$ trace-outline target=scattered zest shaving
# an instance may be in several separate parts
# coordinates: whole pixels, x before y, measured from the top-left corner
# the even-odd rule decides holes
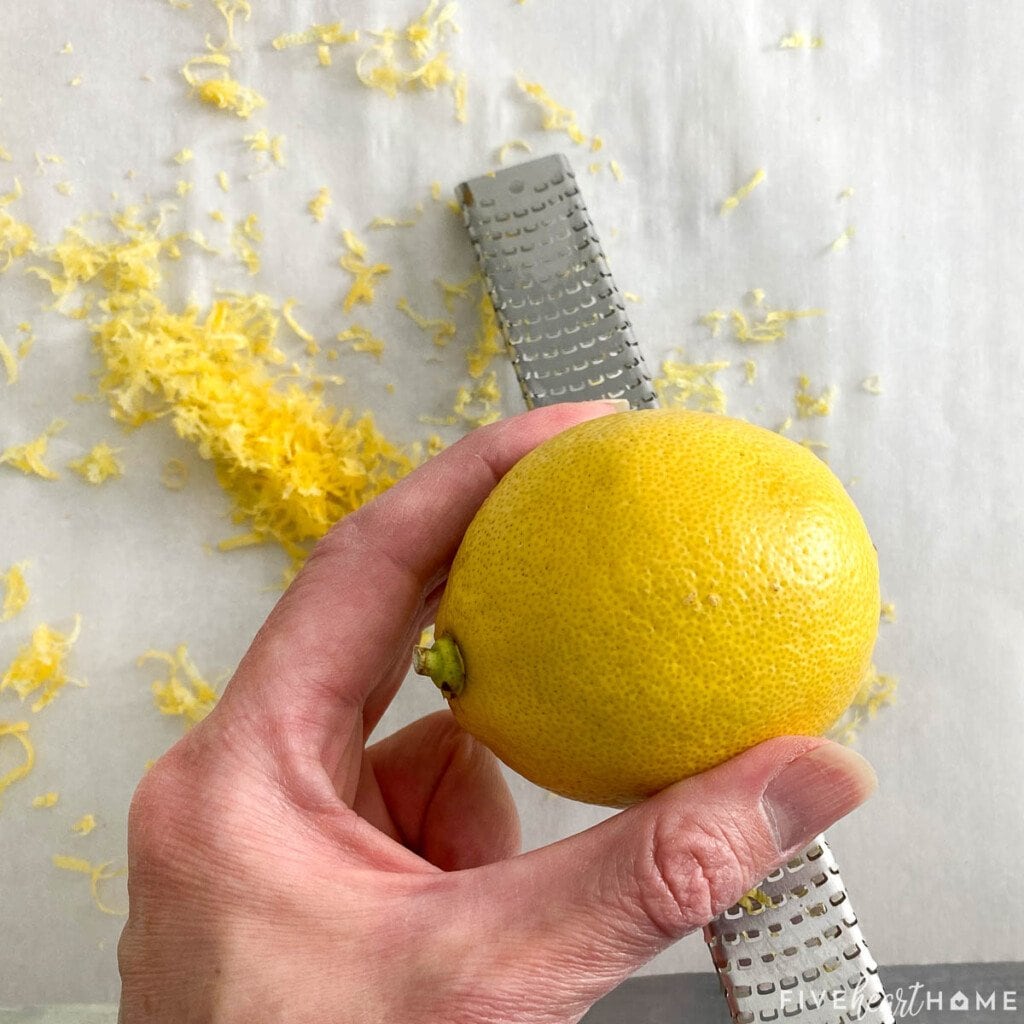
[[[883,393],[879,375],[871,375],[862,380],[860,385],[861,389],[868,393],[876,396]]]
[[[365,244],[355,236],[353,232],[347,228],[342,231],[342,238],[346,246],[351,254],[361,259],[366,257],[367,252],[367,248]]]
[[[23,193],[20,181],[15,179],[12,191],[0,196],[0,273],[6,271],[14,261],[35,251],[35,233],[30,226],[17,220],[6,211],[6,207],[21,197]]]
[[[95,906],[104,913],[114,916],[125,916],[127,911],[116,909],[105,904],[100,895],[99,887],[101,882],[114,878],[124,876],[127,868],[112,868],[113,862],[105,862],[94,865],[84,859],[57,854],[52,857],[53,865],[58,869],[87,875],[90,879],[90,893]]]
[[[307,208],[314,219],[318,223],[323,221],[327,210],[330,206],[332,201],[330,190],[326,187],[322,187],[314,197],[307,203]]]
[[[54,807],[59,799],[59,792],[52,791],[34,797],[32,801],[32,807],[40,809]]]
[[[751,385],[755,382],[757,373],[757,364],[752,360],[746,360],[743,362],[744,374],[744,384]]]
[[[727,399],[725,391],[715,379],[715,375],[731,365],[727,360],[701,364],[692,364],[678,361],[666,360],[661,365],[662,376],[653,382],[660,401],[667,406],[677,406],[722,414],[726,413]]]
[[[720,208],[720,213],[724,214],[738,207],[740,203],[750,195],[767,177],[764,167],[757,169],[749,180],[723,201]]]
[[[778,49],[793,49],[808,48],[817,49],[823,47],[824,41],[822,37],[818,36],[811,37],[801,32],[797,32],[784,36],[779,40]]]
[[[90,813],[84,815],[76,822],[70,826],[70,830],[74,833],[82,836],[87,835],[95,829],[97,823],[94,815]]]
[[[504,164],[506,157],[511,150],[516,149],[529,153],[533,152],[532,148],[529,143],[521,139],[514,139],[505,143],[497,149],[496,159],[499,164]],[[434,197],[439,199],[440,191],[440,186],[438,182],[438,194]]]
[[[287,299],[281,307],[281,316],[289,328],[299,338],[306,343],[306,351],[309,356],[316,356],[320,350],[315,338],[311,333],[300,325],[294,317],[293,310],[297,304],[295,299]]]
[[[898,678],[892,675],[880,673],[875,665],[871,664],[866,672],[860,688],[850,707],[828,734],[834,740],[849,745],[854,743],[864,723],[874,718],[881,709],[894,703],[898,686]]]
[[[203,677],[188,655],[187,646],[181,643],[173,653],[159,650],[148,650],[136,660],[140,667],[148,661],[157,661],[167,665],[167,678],[153,681],[151,687],[155,704],[161,714],[178,716],[182,718],[187,729],[203,720],[211,711],[217,700],[216,691]]]
[[[467,370],[472,380],[479,380],[495,358],[503,353],[504,346],[493,305],[490,296],[484,288],[481,292],[477,305],[478,323],[473,345],[467,352]]]
[[[446,310],[450,313],[454,312],[454,302],[459,299],[468,299],[470,290],[479,280],[479,273],[474,273],[461,282],[449,282],[439,278],[435,279],[442,292],[443,300]]]
[[[855,237],[856,229],[852,226],[848,226],[830,245],[830,251],[835,252],[841,251],[848,247],[851,241]]]
[[[43,433],[33,440],[20,445],[13,445],[0,452],[0,465],[6,464],[28,475],[33,474],[48,480],[56,480],[59,476],[44,462],[50,438],[64,428],[66,424],[60,420],[55,420]]]
[[[896,607],[894,602],[882,602],[880,610],[880,620],[890,623],[895,623],[897,619]]]
[[[239,259],[247,269],[250,275],[255,275],[259,270],[261,265],[258,251],[255,246],[263,237],[258,225],[258,219],[256,214],[249,214],[244,221],[239,222],[233,230],[231,238],[232,247]]]
[[[367,328],[358,324],[337,333],[337,340],[343,342],[351,342],[351,350],[355,352],[364,352],[373,355],[379,362],[385,348],[385,341],[375,335]]]
[[[354,280],[343,300],[343,308],[347,313],[358,303],[372,304],[375,297],[375,279],[391,271],[391,266],[383,263],[368,264],[364,261],[365,247],[360,243],[362,254],[357,253],[349,244],[349,237],[356,240],[346,232],[346,242],[353,251],[340,257],[339,264],[344,270],[353,275]]]
[[[0,584],[3,588],[4,595],[2,605],[0,609],[0,622],[8,621],[24,609],[30,598],[30,592],[23,572],[28,566],[27,561],[12,565],[6,572],[0,574]]]
[[[5,736],[10,736],[21,745],[24,751],[24,759],[22,763],[0,776],[0,806],[2,806],[2,798],[5,791],[13,784],[26,777],[31,771],[35,762],[35,753],[33,745],[28,735],[29,727],[29,722],[16,722],[0,721],[0,740]]]
[[[814,417],[822,417],[830,415],[832,411],[832,404],[837,389],[833,386],[823,390],[816,396],[810,392],[810,379],[805,375],[801,375],[798,379],[798,386],[794,399],[797,417],[803,419]]]
[[[742,310],[734,309],[728,314],[720,310],[714,310],[700,318],[700,322],[709,328],[712,337],[716,337],[720,332],[722,324],[727,320],[731,321],[735,340],[745,343],[763,344],[783,340],[786,336],[787,324],[796,320],[824,316],[826,310],[815,308],[801,310],[785,309],[766,310],[760,320],[751,320]]]
[[[3,366],[6,374],[8,384],[13,384],[18,380],[19,372],[19,368],[17,359],[15,355],[5,342],[2,336],[0,336],[0,362]]]
[[[855,195],[855,189],[852,187],[846,187],[838,194],[837,199],[840,201],[851,198]]]
[[[100,442],[92,448],[88,454],[80,459],[69,462],[68,466],[90,484],[99,485],[111,478],[120,477],[123,473],[123,466],[117,457],[120,450],[112,447],[104,442]]]
[[[0,681],[0,692],[10,688],[23,701],[38,690],[42,691],[31,706],[33,713],[38,712],[52,701],[67,683],[84,687],[85,683],[68,677],[66,670],[66,661],[80,633],[81,617],[76,615],[72,629],[68,634],[62,633],[47,624],[41,624],[36,627],[29,642],[21,647]]]
[[[615,179],[619,182],[624,181],[624,174],[618,162],[614,159],[609,161],[608,165],[611,172]]]
[[[542,109],[542,129],[549,131],[563,131],[575,144],[590,144],[591,150],[596,152],[602,148],[603,143],[599,136],[588,137],[579,126],[575,112],[554,100],[540,83],[526,81],[517,77],[517,84],[521,91],[536,103]]]
[[[396,308],[403,313],[424,331],[431,334],[435,347],[443,348],[456,334],[456,324],[454,320],[439,318],[429,318],[413,309],[406,298],[402,297],[397,301]]]
[[[355,30],[346,33],[341,22],[327,24],[314,24],[302,32],[284,34],[275,38],[272,42],[273,48],[278,51],[289,48],[306,45],[315,45],[318,62],[321,66],[330,66],[332,62],[331,45],[354,43],[359,40],[359,32]]]
[[[370,229],[393,228],[403,228],[414,227],[418,221],[412,218],[398,219],[391,217],[386,217],[378,216],[373,218],[369,225]]]
[[[174,155],[173,159],[177,164],[182,165],[191,161],[194,159],[194,152],[190,149],[184,148]]]
[[[224,193],[230,192],[230,181],[226,171],[222,170],[217,173],[216,178],[218,185]]]
[[[759,888],[754,888],[742,896],[736,903],[748,913],[753,914],[758,913],[765,909],[770,909],[775,905],[772,897]]]
[[[281,166],[285,164],[283,149],[285,135],[270,136],[266,129],[260,129],[256,133],[244,136],[244,141],[248,144],[250,151],[267,153],[276,165]]]

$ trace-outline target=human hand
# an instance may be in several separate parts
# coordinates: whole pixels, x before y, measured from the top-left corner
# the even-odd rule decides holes
[[[406,675],[414,642],[433,617],[451,558],[472,516],[499,478],[525,453],[562,428],[613,411],[605,402],[545,408],[476,431],[332,529],[263,625],[213,713],[162,757],[140,782],[129,816],[129,917],[119,944],[122,1023],[309,1024],[568,1024],[653,955],[714,917],[831,823],[865,800],[874,786],[873,772],[857,754],[822,739],[805,737],[771,740],[698,777],[688,779],[576,836],[517,857],[520,823],[495,758],[441,710],[368,747],[364,744]]]

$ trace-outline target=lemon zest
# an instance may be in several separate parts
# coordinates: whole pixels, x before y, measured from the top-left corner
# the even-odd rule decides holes
[[[882,602],[880,609],[880,620],[890,623],[895,623],[897,620],[896,606],[894,602]]]
[[[283,34],[273,39],[271,45],[277,51],[305,45],[316,44],[318,49],[335,45],[359,42],[359,30],[345,31],[342,21],[332,23],[314,24],[303,31]]]
[[[28,475],[33,474],[48,480],[56,480],[59,476],[44,462],[50,438],[65,427],[64,421],[54,420],[44,432],[34,439],[23,444],[10,446],[0,452],[0,465],[6,464]]]
[[[343,308],[347,313],[358,303],[372,304],[375,297],[375,279],[390,272],[391,266],[383,263],[367,264],[361,256],[352,253],[343,255],[338,264],[353,276],[354,280],[343,300]]]
[[[73,833],[80,835],[87,835],[95,829],[97,823],[95,817],[92,813],[87,813],[69,827]]]
[[[818,49],[823,47],[824,41],[822,37],[818,36],[809,36],[802,32],[795,32],[781,37],[778,44],[778,49],[794,49],[807,48]]]
[[[29,729],[29,722],[18,722],[0,721],[0,740],[5,736],[10,736],[22,746],[24,753],[23,763],[0,776],[0,806],[2,806],[2,798],[5,791],[13,784],[27,777],[34,767],[35,761],[35,749],[28,735]]]
[[[766,178],[766,170],[762,167],[756,170],[748,181],[743,184],[731,195],[726,198],[721,204],[720,211],[723,215],[739,206],[741,202],[749,196]]]
[[[810,379],[805,375],[801,375],[798,379],[798,386],[794,399],[797,417],[803,419],[814,417],[822,417],[830,415],[832,411],[832,405],[837,389],[833,386],[822,390],[819,395],[815,396],[810,392]]]
[[[38,691],[42,691],[31,706],[33,713],[38,712],[52,701],[67,683],[84,686],[84,682],[67,677],[66,661],[80,633],[81,616],[76,615],[70,633],[63,633],[44,623],[36,627],[29,641],[20,648],[0,680],[0,692],[11,688],[22,701]]]
[[[718,361],[707,363],[689,363],[676,360],[664,360],[661,365],[661,376],[654,381],[655,390],[661,402],[670,407],[681,407],[722,414],[726,413],[727,397],[721,385],[715,380],[715,375],[732,364],[728,361]]]
[[[850,186],[845,188],[838,194],[837,199],[840,201],[851,198],[855,195],[855,189]]]
[[[862,380],[860,385],[861,389],[868,393],[876,396],[883,393],[880,377],[877,375],[870,375]]]
[[[749,914],[755,914],[760,912],[765,909],[771,909],[775,904],[773,898],[763,890],[759,888],[754,888],[745,894],[737,901],[737,905],[741,907]]]
[[[417,224],[417,219],[397,219],[392,217],[378,216],[373,218],[369,225],[370,229],[393,228],[402,228],[413,227]]]
[[[361,259],[367,255],[367,246],[349,229],[342,230],[342,238],[346,246],[351,254]]]
[[[137,663],[140,667],[150,661],[159,661],[167,667],[166,678],[154,680],[151,685],[155,705],[161,714],[181,717],[187,729],[204,719],[212,709],[218,698],[216,691],[212,685],[204,679],[190,657],[186,645],[180,643],[174,651],[148,650],[138,657]]]
[[[173,159],[177,164],[182,165],[191,161],[194,159],[194,152],[188,148],[183,148],[174,155]]]
[[[527,141],[520,139],[513,139],[501,145],[497,151],[496,156],[498,164],[504,164],[507,156],[511,150],[516,149],[529,153],[533,152],[532,146]],[[433,197],[436,199],[440,197],[440,183],[438,183],[437,194]]]
[[[617,160],[614,159],[609,161],[608,165],[610,170],[616,181],[621,182],[624,180],[624,174]]]
[[[114,916],[125,916],[127,911],[111,908],[103,902],[99,890],[100,883],[113,878],[125,876],[127,868],[112,869],[112,861],[99,863],[95,865],[84,859],[57,854],[53,854],[52,861],[54,867],[63,870],[87,875],[90,879],[90,894],[95,906],[104,913]]]
[[[227,54],[216,52],[191,58],[180,71],[190,88],[190,92],[203,103],[231,112],[244,119],[248,119],[257,110],[265,106],[267,100],[255,90],[232,78],[230,73],[231,59]],[[220,75],[202,79],[197,76],[195,67],[205,65],[213,65],[222,69]]]
[[[326,187],[321,187],[317,193],[307,204],[307,208],[315,221],[322,222],[332,201],[331,196],[330,189]]]
[[[882,709],[895,703],[898,686],[898,678],[893,675],[879,672],[876,666],[873,662],[866,671],[858,691],[850,707],[827,734],[830,738],[847,745],[855,743],[861,728],[866,722],[874,719]]]
[[[8,621],[24,609],[30,598],[30,592],[24,574],[29,562],[20,562],[12,565],[6,572],[0,573],[0,584],[4,591],[3,603],[0,607],[0,622]]]
[[[743,364],[744,372],[744,384],[751,385],[755,382],[757,374],[757,365],[755,361],[751,360],[744,360]]]
[[[32,799],[32,808],[50,808],[56,805],[59,799],[59,792],[51,791],[46,793],[38,795]]]
[[[232,232],[231,241],[232,247],[241,263],[245,266],[251,276],[259,272],[261,263],[256,244],[262,241],[263,236],[258,226],[258,218],[256,214],[252,213],[236,225]]]
[[[0,362],[3,366],[7,377],[8,384],[13,384],[17,382],[19,374],[19,370],[18,361],[14,353],[8,346],[0,334]]]
[[[477,304],[478,321],[473,344],[467,353],[467,370],[472,380],[479,380],[488,368],[495,357],[504,354],[504,345],[491,297],[483,288]]]
[[[475,272],[461,282],[449,282],[440,278],[434,279],[442,292],[442,297],[446,310],[450,313],[454,312],[454,304],[457,299],[468,299],[471,288],[480,280],[479,272]]]
[[[226,171],[222,170],[216,174],[216,180],[222,191],[226,193],[230,191],[230,182]]]
[[[588,137],[579,126],[576,113],[571,109],[557,102],[539,82],[529,82],[517,76],[517,84],[520,90],[538,105],[542,112],[542,129],[549,131],[562,131],[576,144],[589,144],[593,152],[599,150],[604,143],[598,136]]]
[[[282,318],[291,331],[299,338],[306,343],[306,351],[308,355],[313,356],[317,355],[320,349],[315,337],[306,329],[300,325],[294,316],[293,310],[297,304],[296,300],[292,298],[287,300],[282,304],[281,311]]]
[[[276,165],[283,166],[285,162],[283,150],[285,139],[284,135],[271,136],[266,129],[260,129],[256,132],[242,138],[248,144],[250,151],[267,153]]]
[[[27,224],[16,219],[4,208],[22,197],[23,191],[19,179],[15,178],[12,190],[0,196],[0,273],[6,271],[14,261],[34,252],[36,239],[34,230]]]
[[[430,318],[413,309],[406,298],[402,297],[397,301],[396,308],[403,313],[424,331],[431,334],[434,345],[440,348],[446,346],[456,332],[456,323],[452,320],[441,318]]]
[[[354,325],[339,332],[336,337],[338,341],[351,342],[351,350],[357,352],[365,352],[374,356],[379,362],[385,348],[384,340],[374,335],[368,328],[358,325]]]
[[[117,457],[120,450],[112,447],[104,442],[100,442],[91,449],[89,453],[80,459],[69,462],[68,466],[90,484],[99,485],[112,478],[120,477],[123,473],[123,466]]]
[[[161,482],[168,490],[177,491],[183,489],[187,483],[189,472],[187,464],[180,459],[172,458],[165,463],[161,473]]]
[[[856,236],[856,230],[854,226],[848,226],[829,246],[830,251],[835,252],[841,251],[848,247],[851,241]]]

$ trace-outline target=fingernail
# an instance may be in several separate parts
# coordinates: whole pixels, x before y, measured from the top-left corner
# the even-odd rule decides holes
[[[762,795],[762,806],[774,829],[779,850],[784,853],[803,848],[829,826],[865,801],[877,787],[877,777],[869,763],[857,753],[837,743],[827,742],[789,762],[770,782]]]

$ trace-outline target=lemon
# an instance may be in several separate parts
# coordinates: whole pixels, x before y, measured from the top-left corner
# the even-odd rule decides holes
[[[583,423],[556,436],[527,455],[500,481],[472,521],[455,557],[436,620],[434,647],[417,651],[417,667],[440,685],[458,722],[512,768],[535,783],[567,797],[608,806],[625,806],[776,735],[821,733],[847,709],[869,664],[880,614],[877,556],[864,522],[836,476],[811,451],[778,434],[725,416],[678,410],[623,412]]]

